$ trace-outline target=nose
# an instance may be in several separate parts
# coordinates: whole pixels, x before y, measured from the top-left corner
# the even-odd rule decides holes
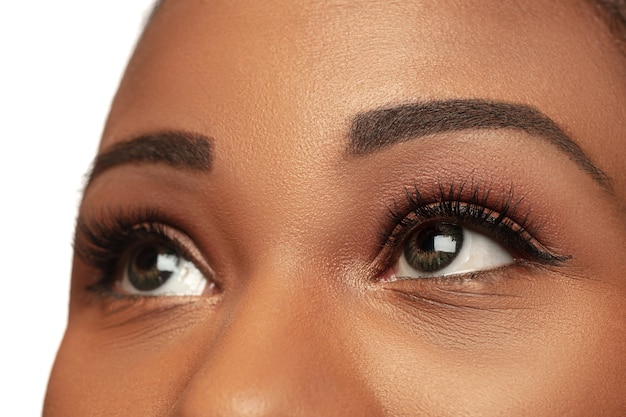
[[[293,285],[283,285],[270,279],[249,288],[242,294],[229,312],[227,323],[211,343],[212,347],[180,399],[173,415],[181,417],[209,416],[213,417],[312,416],[377,416],[375,400],[357,369],[346,334],[329,301],[338,298],[325,296],[317,287],[317,295],[311,293],[312,289],[300,288]]]

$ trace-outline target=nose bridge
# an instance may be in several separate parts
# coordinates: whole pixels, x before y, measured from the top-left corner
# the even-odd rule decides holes
[[[232,306],[225,305],[227,318],[202,365],[189,384],[178,404],[175,416],[254,416],[365,415],[362,408],[366,404],[364,392],[344,353],[348,351],[332,322],[332,308],[321,301],[334,298],[311,294],[311,290],[294,284],[295,280],[275,279],[269,274],[261,278],[257,276]]]

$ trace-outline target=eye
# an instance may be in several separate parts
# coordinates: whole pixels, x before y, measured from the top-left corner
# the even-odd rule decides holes
[[[99,278],[97,283],[88,285],[87,289],[105,294],[125,296],[211,296],[219,293],[219,284],[205,254],[199,249],[192,238],[181,229],[174,226],[159,211],[134,210],[130,211],[113,212],[91,218],[87,221],[81,216],[77,221],[74,247],[77,258],[95,270]]]
[[[515,198],[512,187],[497,191],[490,187],[484,188],[475,182],[446,185],[440,182],[437,188],[429,194],[423,194],[415,187],[405,189],[406,204],[398,204],[395,200],[389,206],[389,223],[381,233],[385,238],[384,245],[391,248],[391,255],[386,255],[385,268],[382,280],[389,281],[404,278],[411,279],[441,277],[476,273],[520,262],[557,266],[571,257],[555,254],[537,238],[541,221],[533,217],[531,209],[519,210],[524,197]]]
[[[411,278],[426,278],[462,274],[495,268],[514,263],[514,257],[498,243],[485,235],[458,224],[442,222],[429,222],[419,227],[411,233],[405,241],[399,258],[393,268],[394,277]]]
[[[180,252],[164,243],[160,242],[150,242],[139,246],[131,252],[122,274],[120,281],[116,282],[113,289],[117,292],[133,295],[164,296],[193,296],[202,295],[207,287],[208,281],[194,263],[186,259]]]

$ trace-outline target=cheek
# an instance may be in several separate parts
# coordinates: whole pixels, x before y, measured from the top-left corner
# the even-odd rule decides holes
[[[626,359],[623,354],[626,343],[626,312],[621,294],[601,293],[583,285],[591,282],[568,282],[540,286],[548,295],[532,297],[535,308],[495,312],[412,307],[397,309],[399,301],[385,296],[387,302],[396,304],[392,310],[387,307],[358,321],[363,327],[351,331],[367,333],[368,343],[359,345],[364,374],[378,375],[372,385],[387,409],[392,410],[398,415],[418,415],[426,409],[438,415],[537,416],[558,415],[578,416],[595,415],[600,410],[602,415],[619,415],[626,405]],[[543,279],[557,281],[559,277],[545,275]]]
[[[184,390],[199,366],[205,345],[201,341],[211,337],[211,325],[201,325],[199,312],[186,311],[179,306],[177,314],[170,311],[157,312],[153,307],[139,316],[136,309],[121,308],[117,311],[94,308],[72,313],[51,377],[45,405],[46,416],[87,415],[166,415]]]
[[[442,415],[592,415],[598,410],[620,410],[626,397],[626,363],[623,352],[626,323],[621,295],[590,291],[581,283],[565,285],[555,277],[545,277],[554,285],[540,287],[545,296],[532,298],[538,304],[533,311],[476,312],[471,310],[458,312],[401,307],[401,301],[386,294],[357,302],[342,301],[342,308],[327,310],[332,345],[350,353],[349,366],[379,405],[391,415]],[[187,309],[184,305],[160,314],[155,306],[143,305],[144,309],[109,308],[74,311],[51,378],[46,407],[47,416],[90,415],[105,412],[114,415],[165,415],[179,399],[205,361],[216,331],[211,325],[212,310]]]

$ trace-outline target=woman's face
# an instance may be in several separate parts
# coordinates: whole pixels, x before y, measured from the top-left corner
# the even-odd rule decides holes
[[[45,409],[46,415],[305,416],[622,416],[626,411],[626,241],[625,200],[626,62],[603,21],[585,1],[479,2],[233,1],[169,0],[157,11],[139,44],[115,100],[80,211],[68,328],[50,382]]]

